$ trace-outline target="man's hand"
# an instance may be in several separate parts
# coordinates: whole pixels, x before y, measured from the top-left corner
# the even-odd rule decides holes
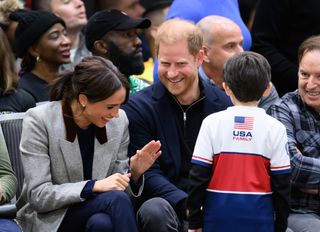
[[[152,140],[147,144],[140,150],[139,149],[135,155],[131,157],[130,166],[130,171],[132,174],[132,179],[136,182],[138,181],[141,175],[151,167],[156,160],[161,154],[160,147],[161,149],[161,145],[160,141],[156,141]]]

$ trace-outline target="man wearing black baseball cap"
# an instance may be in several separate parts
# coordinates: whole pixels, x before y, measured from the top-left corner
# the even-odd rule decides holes
[[[131,87],[131,93],[134,93],[149,85],[145,82],[132,76],[134,74],[141,74],[144,70],[144,65],[142,52],[141,41],[138,36],[138,29],[145,29],[151,26],[150,20],[143,18],[132,18],[120,11],[115,9],[110,10],[105,10],[97,12],[89,19],[85,33],[87,48],[91,51],[93,55],[101,56],[113,62],[123,74],[127,76]]]

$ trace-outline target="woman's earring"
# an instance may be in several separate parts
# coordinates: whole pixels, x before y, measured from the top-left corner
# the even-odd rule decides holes
[[[36,62],[41,62],[41,60],[40,56],[37,56],[36,58]]]

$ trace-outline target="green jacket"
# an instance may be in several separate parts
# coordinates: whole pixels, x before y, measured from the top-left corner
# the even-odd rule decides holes
[[[8,152],[4,138],[2,131],[0,126],[0,182],[1,188],[0,186],[0,191],[2,191],[2,197],[0,200],[1,205],[2,203],[9,202],[14,196],[16,192],[18,183],[14,172],[11,165]]]
[[[141,90],[149,86],[151,84],[149,84],[145,81],[138,78],[134,76],[129,76],[128,81],[129,79],[130,90],[130,94],[133,94],[140,91]]]

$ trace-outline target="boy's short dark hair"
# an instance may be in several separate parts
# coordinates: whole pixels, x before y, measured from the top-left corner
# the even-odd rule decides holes
[[[223,73],[225,82],[229,87],[232,91],[235,97],[241,102],[245,102],[256,101],[260,100],[264,92],[267,88],[271,80],[271,70],[270,66],[268,62],[262,55],[252,52],[244,52],[231,57],[225,64]]]

